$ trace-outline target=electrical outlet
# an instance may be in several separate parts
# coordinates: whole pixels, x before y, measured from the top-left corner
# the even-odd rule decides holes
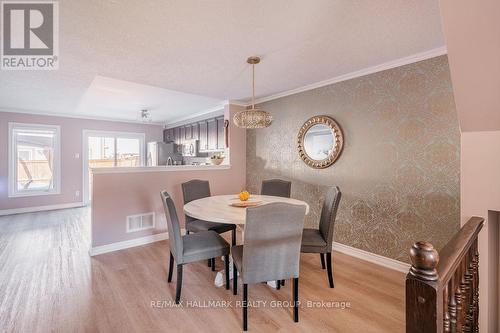
[[[76,190],[78,191],[75,191],[75,196],[78,197],[80,196],[80,191]]]

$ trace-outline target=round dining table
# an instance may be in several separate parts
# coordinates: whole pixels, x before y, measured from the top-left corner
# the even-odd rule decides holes
[[[194,200],[184,205],[184,213],[189,216],[196,219],[212,222],[232,224],[238,225],[244,234],[244,226],[246,222],[246,208],[242,207],[235,207],[231,205],[234,203],[240,203],[238,196],[234,195],[222,195],[212,196]],[[309,205],[303,201],[295,199],[282,197],[261,195],[251,195],[249,202],[258,206],[276,202],[293,204],[306,206],[306,214],[309,214]],[[223,285],[223,271],[219,271],[215,279],[215,284],[219,287]],[[268,285],[275,288],[276,286],[275,281],[269,281]],[[232,271],[233,267],[231,258],[230,269],[230,276],[232,280]]]

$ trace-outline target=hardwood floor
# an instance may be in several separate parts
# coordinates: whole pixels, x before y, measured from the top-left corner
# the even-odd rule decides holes
[[[166,241],[89,258],[90,212],[87,208],[65,210],[0,217],[0,332],[223,332],[240,332],[242,323],[241,308],[235,303],[241,300],[243,288],[239,287],[239,296],[233,296],[231,291],[213,286],[215,274],[207,266],[205,261],[185,266],[182,293],[183,307],[167,307],[167,302],[175,298],[175,274],[171,284],[166,283],[169,253]],[[404,274],[338,253],[334,253],[335,289],[329,289],[326,271],[322,270],[319,255],[303,254],[301,258],[301,273],[299,287],[299,299],[302,303],[299,315],[299,323],[293,323],[293,307],[273,307],[277,301],[292,301],[291,280],[278,291],[263,284],[249,286],[249,301],[267,301],[266,307],[249,308],[249,332],[404,332]],[[350,302],[349,308],[308,307],[307,301]],[[209,300],[233,302],[231,307],[203,308]],[[217,259],[217,269],[223,269],[223,262]]]

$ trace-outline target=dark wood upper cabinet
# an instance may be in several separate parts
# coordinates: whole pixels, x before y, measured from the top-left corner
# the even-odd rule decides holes
[[[164,141],[167,142],[174,141],[174,129],[172,128],[168,129],[167,129],[163,132],[166,134],[164,138]]]
[[[180,127],[180,144],[184,143],[185,139],[185,127]]]
[[[191,129],[192,139],[195,140],[199,140],[199,130],[198,123],[193,123],[195,124],[191,124]]]
[[[206,121],[203,121],[198,123],[199,127],[199,146],[201,151],[205,151],[208,150],[208,125]]]
[[[164,130],[164,142],[173,141],[178,144],[183,144],[188,140],[199,140],[199,149],[201,152],[220,151],[225,148],[224,127],[224,117],[220,117],[197,122],[173,128]]]
[[[192,134],[191,125],[186,125],[185,128],[185,139],[187,140],[191,140],[192,138]]]
[[[180,144],[181,140],[180,132],[180,128],[179,127],[175,127],[177,128],[174,128],[174,142],[178,144]]]
[[[224,135],[224,117],[218,117],[220,118],[216,118],[217,124],[217,149],[223,149],[225,148]]]
[[[212,119],[207,121],[208,133],[208,150],[217,150],[217,123],[216,119]]]

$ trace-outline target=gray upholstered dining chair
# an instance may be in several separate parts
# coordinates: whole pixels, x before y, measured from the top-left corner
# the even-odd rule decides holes
[[[291,182],[278,179],[273,179],[269,180],[263,180],[261,188],[261,195],[265,195],[283,197],[290,198],[291,192]]]
[[[197,232],[211,230],[220,234],[225,232],[232,231],[232,245],[236,245],[236,224],[228,224],[205,221],[196,219],[186,215],[185,218],[187,235],[191,232]],[[181,184],[183,195],[184,205],[195,200],[211,196],[209,181],[195,179]],[[215,259],[213,258],[208,259],[208,267],[212,266],[212,270],[215,271]]]
[[[291,194],[291,181],[286,181],[279,179],[271,179],[262,181],[261,190],[261,195],[265,195],[283,197],[290,198]],[[283,280],[281,281],[276,281],[277,289],[280,289],[281,285],[285,286],[285,281]]]
[[[248,285],[267,281],[287,279],[293,278],[294,316],[294,321],[298,323],[298,287],[300,252],[301,240],[306,209],[304,205],[296,205],[285,203],[272,203],[260,206],[247,208],[244,238],[244,245],[233,246],[231,250],[233,261],[233,293],[237,295],[238,270],[243,283],[243,329],[247,331],[247,319]]]
[[[230,246],[220,235],[213,231],[202,231],[189,235],[181,236],[179,221],[173,201],[167,191],[161,191],[161,197],[165,212],[169,236],[170,252],[168,279],[169,284],[172,279],[173,268],[174,260],[177,264],[177,269],[176,294],[175,301],[177,305],[180,300],[183,270],[183,265],[220,256],[225,256],[225,275],[226,289],[229,289],[229,256]]]
[[[330,288],[334,288],[334,283],[332,271],[332,259],[331,255],[333,239],[333,233],[336,216],[341,196],[340,188],[336,186],[328,189],[323,203],[319,225],[319,229],[304,229],[302,237],[302,241],[301,252],[306,253],[320,253],[322,269],[325,269],[325,260],[324,255],[326,254],[327,271]]]

